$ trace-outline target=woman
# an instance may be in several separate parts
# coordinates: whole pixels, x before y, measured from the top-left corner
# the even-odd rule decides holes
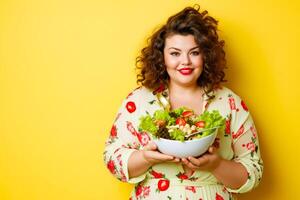
[[[261,181],[263,166],[259,151],[259,145],[256,130],[251,116],[244,102],[231,90],[221,85],[224,81],[225,55],[223,48],[224,42],[217,37],[217,21],[208,15],[207,11],[199,12],[199,8],[188,7],[180,12],[170,17],[166,23],[150,37],[149,45],[141,51],[141,55],[137,58],[138,82],[141,86],[132,91],[124,101],[118,113],[105,147],[104,159],[109,171],[122,181],[136,184],[134,190],[131,195],[131,199],[181,199],[226,200],[233,199],[233,193],[242,193],[252,190]],[[138,130],[139,118],[147,113],[152,114],[157,110],[162,108],[172,110],[183,106],[193,109],[196,114],[200,114],[207,110],[218,110],[226,119],[226,127],[224,131],[219,131],[215,142],[204,155],[197,158],[191,157],[181,159],[160,153],[148,134]]]

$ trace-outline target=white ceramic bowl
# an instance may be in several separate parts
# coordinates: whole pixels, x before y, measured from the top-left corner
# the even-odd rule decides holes
[[[180,158],[184,158],[190,156],[196,157],[201,155],[207,151],[208,149],[213,143],[217,135],[218,131],[218,129],[216,129],[213,134],[197,139],[195,139],[182,142],[181,141],[165,139],[163,138],[155,139],[154,141],[157,146],[159,151],[165,154],[174,156]]]

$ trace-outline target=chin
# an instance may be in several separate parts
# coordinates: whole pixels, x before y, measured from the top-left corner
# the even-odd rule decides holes
[[[197,81],[193,81],[195,80],[191,81],[192,80],[189,81],[185,80],[187,81],[178,80],[177,82],[176,80],[176,84],[183,86],[192,86],[197,85]]]

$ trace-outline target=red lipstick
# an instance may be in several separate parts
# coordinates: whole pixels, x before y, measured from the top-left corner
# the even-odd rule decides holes
[[[183,68],[179,70],[178,71],[183,75],[190,75],[193,71],[193,69],[191,68]]]

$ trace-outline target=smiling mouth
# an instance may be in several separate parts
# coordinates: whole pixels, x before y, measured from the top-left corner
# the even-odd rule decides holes
[[[183,68],[179,70],[178,71],[183,75],[190,75],[193,71],[193,69],[191,68]]]

